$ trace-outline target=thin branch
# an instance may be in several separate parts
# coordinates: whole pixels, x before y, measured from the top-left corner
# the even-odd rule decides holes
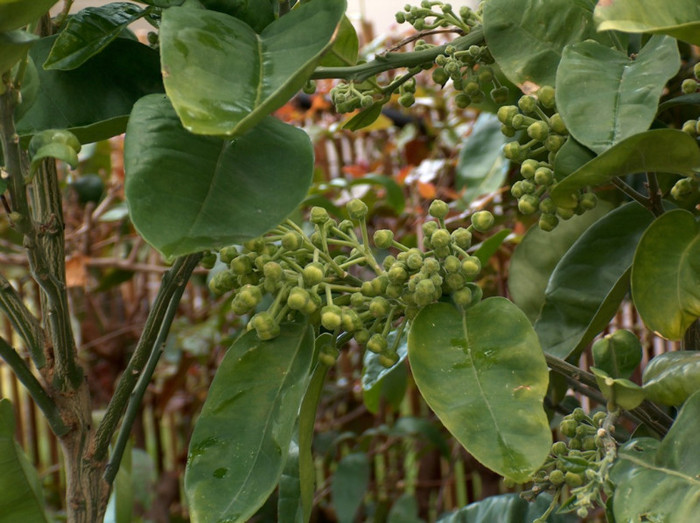
[[[387,53],[377,57],[373,60],[364,64],[342,67],[318,67],[311,76],[315,79],[321,79],[328,78],[350,80],[361,82],[382,72],[403,67],[415,67],[435,60],[439,54],[444,54],[447,44],[424,50],[401,53]],[[475,27],[466,35],[457,38],[449,44],[455,47],[457,51],[467,49],[472,45],[482,45],[484,41],[483,28]]]
[[[649,193],[649,203],[650,209],[657,217],[662,215],[664,212],[662,201],[662,195],[656,173],[648,172],[647,175],[647,185]]]
[[[44,350],[44,335],[39,320],[29,311],[16,291],[4,276],[0,274],[0,310],[6,315],[15,331],[20,335],[25,344],[35,366],[39,369],[43,368],[46,364],[46,360]]]
[[[151,354],[130,398],[123,421],[119,430],[114,448],[104,475],[105,480],[111,485],[116,477],[126,447],[129,440],[133,424],[140,410],[143,398],[160,358],[164,351],[164,346],[173,320],[177,312],[180,300],[185,289],[184,285],[177,289],[169,304]]]
[[[650,209],[650,203],[649,198],[638,192],[629,185],[623,181],[620,177],[614,177],[612,180],[613,184],[622,192],[645,207]]]
[[[7,363],[14,373],[30,394],[36,404],[43,413],[55,435],[60,437],[68,433],[70,429],[65,425],[58,408],[39,381],[33,374],[25,362],[16,351],[4,338],[0,337],[0,357]]]
[[[110,442],[127,407],[129,400],[148,361],[155,348],[155,342],[164,325],[168,309],[173,298],[186,284],[191,274],[201,258],[201,254],[194,254],[177,259],[170,270],[164,274],[158,293],[148,316],[140,339],[126,369],[120,379],[115,392],[107,407],[105,414],[96,432],[94,453],[93,458],[97,461],[103,460],[107,455]]]

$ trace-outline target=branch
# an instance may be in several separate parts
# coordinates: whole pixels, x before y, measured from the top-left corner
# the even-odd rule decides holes
[[[33,374],[27,365],[14,348],[9,345],[5,339],[0,337],[0,356],[10,367],[14,373],[30,394],[36,404],[42,411],[55,435],[59,437],[65,435],[70,430],[64,423],[57,406],[47,393],[41,384]]]
[[[94,453],[93,458],[97,461],[103,460],[107,455],[110,442],[141,375],[153,351],[159,334],[165,326],[166,316],[175,295],[181,294],[191,274],[201,258],[201,253],[178,258],[168,272],[164,274],[157,296],[147,318],[142,334],[127,367],[121,377],[114,394],[108,405],[103,418],[96,432]]]
[[[656,173],[648,172],[647,175],[647,186],[649,194],[649,207],[656,217],[660,216],[665,212],[663,206],[662,199],[662,195]]]
[[[472,45],[479,45],[484,43],[483,29],[479,26],[472,29],[469,34],[457,38],[449,44],[438,46],[425,50],[401,53],[388,53],[376,57],[373,61],[358,65],[343,67],[318,67],[310,77],[317,79],[335,78],[360,82],[386,71],[403,67],[415,67],[435,60],[437,56],[444,53],[447,45],[452,45],[458,50],[466,50]]]
[[[6,315],[15,331],[20,335],[25,344],[35,366],[39,369],[44,368],[46,361],[44,350],[44,337],[42,328],[37,318],[31,313],[10,283],[4,276],[0,275],[0,309]]]

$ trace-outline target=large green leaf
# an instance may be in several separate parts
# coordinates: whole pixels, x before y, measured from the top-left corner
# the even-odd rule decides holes
[[[473,127],[472,132],[465,142],[461,150],[456,170],[456,188],[467,188],[460,200],[468,206],[474,199],[484,194],[491,193],[500,188],[508,171],[509,163],[502,154],[502,148],[508,139],[501,133],[501,124],[494,114],[487,113],[481,113]]]
[[[33,522],[49,522],[44,512],[44,503],[41,484],[36,471],[27,459],[18,443],[14,439],[15,425],[12,406],[9,400],[0,398],[0,468],[2,472],[0,479],[0,523]]]
[[[593,10],[593,2],[588,0],[491,0],[484,4],[483,23],[485,36],[489,50],[507,78],[516,85],[531,84],[533,88],[543,85],[554,85],[556,73],[563,49],[569,44],[579,42],[596,36],[592,18]]]
[[[555,180],[559,181],[571,174],[593,159],[597,155],[570,136],[556,155],[554,162],[554,170]]]
[[[367,454],[360,452],[349,454],[342,458],[338,464],[331,483],[331,491],[334,506],[339,523],[352,523],[369,485],[370,473],[370,466]]]
[[[691,213],[680,208],[666,213],[654,221],[639,242],[632,269],[632,296],[636,307],[647,326],[666,338],[676,340],[681,339],[686,330],[700,315],[700,225]]]
[[[700,431],[700,391],[691,396],[680,411],[672,427],[661,442],[650,438],[633,439],[618,450],[618,459],[611,471],[611,479],[616,485],[613,501],[614,520],[622,522],[656,521],[663,522],[694,522],[700,512],[700,454],[697,450],[697,438]]]
[[[355,65],[358,59],[359,41],[356,31],[352,23],[347,16],[343,16],[333,43],[331,47],[328,51],[322,58],[319,65],[325,67],[330,67]]]
[[[541,314],[534,326],[545,352],[563,359],[579,353],[607,324],[616,311],[628,289],[629,272],[636,246],[643,232],[653,220],[653,215],[646,209],[634,201],[611,212],[587,229],[560,260],[549,279]]]
[[[675,0],[668,2],[658,2],[658,0],[600,0],[594,11],[594,19],[600,31],[609,30],[615,30],[634,33],[657,33],[668,34],[678,39],[700,46],[700,4],[695,0]]]
[[[64,29],[58,35],[44,64],[45,69],[69,70],[77,68],[90,58],[101,51],[115,39],[126,27],[149,12],[134,4],[126,2],[116,2],[98,7],[88,7],[81,10],[70,18]]]
[[[542,403],[548,385],[548,370],[535,333],[527,318],[514,304],[502,297],[487,299],[462,313],[449,304],[440,303],[427,306],[416,317],[411,328],[408,345],[409,359],[416,384],[427,403],[457,440],[481,463],[500,474],[521,482],[541,466],[549,451],[552,437]]]
[[[3,32],[19,28],[35,20],[47,12],[51,6],[55,4],[58,0],[0,0],[0,32]]]
[[[552,497],[545,493],[539,495],[533,504],[514,493],[492,496],[470,504],[450,514],[444,515],[437,521],[440,523],[532,523],[543,515],[551,503]],[[573,514],[559,514],[555,511],[544,520],[547,523],[572,523],[578,520]]]
[[[578,202],[570,197],[573,192],[584,187],[602,185],[617,177],[640,172],[663,172],[689,175],[700,168],[700,150],[694,138],[682,131],[669,129],[647,131],[627,138],[601,154],[555,185],[550,194],[557,205],[569,208],[575,208]]]
[[[164,12],[160,34],[162,65],[166,91],[185,127],[192,132],[203,134],[237,136],[258,123],[266,116],[284,104],[303,86],[328,46],[345,10],[345,0],[315,0],[301,6],[267,26],[259,35],[244,22],[223,13],[193,9],[185,6],[170,8]]]
[[[508,289],[511,300],[525,313],[533,324],[538,317],[545,299],[545,292],[550,276],[560,259],[587,228],[610,210],[611,206],[605,202],[600,202],[596,208],[581,215],[576,215],[566,221],[562,221],[552,232],[546,232],[535,226],[530,228],[516,248],[511,258],[509,266]]]
[[[34,103],[26,111],[17,124],[19,135],[31,135],[46,129],[70,129],[84,143],[97,142],[124,132],[133,104],[144,95],[163,91],[158,54],[151,48],[130,39],[118,38],[92,59],[73,71],[48,71],[37,67],[39,91]],[[50,37],[38,41],[29,52],[35,63],[40,64],[45,61],[56,37]]]
[[[259,33],[268,25],[275,20],[275,11],[274,7],[275,0],[199,0],[202,5],[211,10],[227,14],[245,22],[255,31]]]
[[[378,413],[382,397],[397,411],[404,397],[407,385],[407,370],[404,361],[407,356],[407,345],[404,337],[398,347],[397,351],[399,358],[395,365],[389,368],[384,367],[381,362],[381,355],[370,351],[365,351],[363,364],[362,381],[363,401],[368,410],[374,414]],[[393,343],[395,333],[389,336],[389,344]]]
[[[599,154],[625,138],[648,129],[656,114],[659,100],[668,79],[675,75],[680,66],[680,57],[675,39],[664,36],[653,36],[633,60],[626,54],[594,41],[576,43],[565,48],[556,74],[556,97],[557,107],[570,133],[577,141]]]
[[[191,518],[194,523],[241,522],[251,517],[264,502],[277,484],[283,469],[305,389],[313,355],[313,331],[307,324],[282,324],[280,337],[267,341],[260,341],[254,331],[247,332],[233,344],[219,366],[191,439],[185,476],[185,488],[189,504]]]
[[[639,338],[631,331],[624,329],[620,329],[601,338],[594,343],[591,349],[595,366],[604,371],[613,378],[629,378],[642,360],[643,350]]]
[[[700,389],[700,351],[696,350],[678,351],[664,353],[654,357],[644,370],[642,379],[646,395],[650,400],[668,405],[678,406],[687,400],[689,396]]]
[[[303,199],[311,182],[313,166],[313,152],[311,143],[305,132],[270,117],[237,139],[231,140],[192,134],[183,129],[177,116],[165,96],[154,95],[143,98],[135,106],[128,126],[125,144],[126,194],[133,222],[145,239],[168,257],[237,243],[261,235],[284,219]]]
[[[0,75],[11,69],[25,54],[38,38],[37,36],[22,30],[16,30],[4,33],[0,33]]]

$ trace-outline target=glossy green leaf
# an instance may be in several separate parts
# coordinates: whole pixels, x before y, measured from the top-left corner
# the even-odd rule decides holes
[[[678,106],[687,105],[700,105],[700,93],[694,93],[692,94],[682,95],[670,99],[660,104],[658,110],[658,114],[670,108]]]
[[[355,28],[347,16],[343,16],[338,27],[336,36],[330,49],[325,53],[318,65],[325,67],[339,67],[351,65],[355,65],[358,59],[359,41]]]
[[[542,404],[548,381],[548,370],[535,333],[525,315],[508,300],[499,297],[487,299],[463,313],[445,302],[424,307],[413,322],[409,335],[408,354],[415,381],[424,399],[449,431],[477,460],[497,473],[522,482],[541,465],[548,453],[551,443],[551,432]]]
[[[627,379],[623,378],[613,378],[606,372],[601,369],[591,367],[591,371],[594,375],[599,389],[605,398],[609,401],[627,410],[633,409],[640,405],[645,398],[645,393],[642,387]]]
[[[618,459],[611,470],[611,479],[616,485],[613,501],[614,520],[622,522],[634,521],[692,522],[696,520],[700,509],[700,455],[697,451],[697,438],[700,431],[700,391],[691,396],[680,411],[672,427],[661,442],[650,438],[633,439],[618,449]]]
[[[595,153],[575,140],[573,137],[569,137],[557,154],[554,163],[554,170],[555,180],[559,181],[571,174],[596,157]]]
[[[508,171],[509,163],[502,154],[502,146],[509,140],[501,131],[501,124],[494,114],[488,113],[481,113],[474,124],[472,131],[462,147],[456,169],[456,188],[466,188],[460,199],[463,204],[468,205],[479,196],[496,191],[502,184]]]
[[[575,215],[570,220],[562,221],[552,232],[546,232],[535,226],[531,227],[516,248],[510,260],[509,269],[508,287],[510,298],[527,316],[533,324],[538,318],[545,299],[545,292],[551,274],[559,261],[583,232],[610,210],[611,206],[605,202],[599,202],[597,207],[579,216]]]
[[[236,341],[226,354],[217,371],[191,439],[185,476],[185,487],[193,523],[242,522],[252,516],[275,488],[282,472],[305,390],[313,355],[313,331],[307,324],[282,324],[280,337],[268,341],[260,341],[254,331],[249,331]]]
[[[408,494],[404,494],[395,501],[392,506],[387,517],[387,523],[423,523],[424,520],[418,516],[418,505],[416,496]]]
[[[399,358],[394,366],[387,368],[381,364],[380,355],[369,351],[365,351],[362,378],[363,401],[368,410],[374,414],[378,414],[382,397],[397,411],[404,397],[407,386],[407,370],[404,361],[407,356],[407,345],[404,337],[399,345],[397,351]],[[395,333],[391,333],[389,337],[389,344],[393,343]]]
[[[360,452],[345,455],[340,461],[332,478],[331,489],[332,498],[335,510],[339,523],[352,523],[359,508],[369,485],[370,473],[370,464],[366,453]]]
[[[187,130],[200,134],[238,136],[284,104],[303,86],[328,46],[345,10],[345,0],[315,0],[297,8],[269,25],[258,35],[245,23],[226,14],[183,7],[173,7],[163,13],[160,36],[163,73],[166,91]]]
[[[61,143],[50,143],[38,149],[32,158],[30,169],[32,175],[36,170],[44,159],[50,158],[54,158],[66,163],[72,168],[74,169],[78,166],[79,160],[76,151],[68,145]]]
[[[262,234],[283,220],[303,199],[311,182],[313,166],[313,149],[305,132],[270,117],[238,139],[230,140],[192,134],[183,129],[177,116],[166,98],[160,94],[143,98],[135,106],[128,127],[125,142],[126,195],[133,223],[146,240],[168,257],[238,243]]]
[[[381,115],[384,104],[376,102],[369,107],[361,111],[354,116],[343,125],[343,129],[354,131],[367,127],[374,123],[379,117]]]
[[[694,138],[682,131],[669,129],[647,131],[630,137],[615,145],[568,176],[554,186],[550,194],[557,205],[568,208],[575,208],[578,203],[571,199],[571,194],[577,190],[589,186],[596,186],[604,184],[616,177],[643,172],[663,172],[690,175],[695,170],[700,168],[700,150]]]
[[[48,11],[58,0],[0,0],[0,32],[10,31],[21,27],[37,19]]]
[[[208,9],[227,14],[241,20],[250,26],[254,31],[258,33],[262,32],[265,27],[275,20],[275,0],[199,0],[200,3]]]
[[[120,35],[126,27],[149,12],[134,4],[126,2],[116,2],[98,7],[88,7],[81,10],[69,19],[65,27],[58,35],[44,64],[44,69],[69,70],[77,68],[102,50]]]
[[[2,471],[0,475],[0,523],[33,522],[40,523],[49,521],[44,512],[44,503],[41,484],[37,473],[14,438],[15,430],[15,424],[12,405],[9,400],[0,397],[0,467]]]
[[[628,137],[647,130],[655,117],[660,97],[668,80],[675,75],[680,66],[680,57],[676,40],[665,36],[653,36],[633,60],[627,54],[594,41],[576,43],[565,48],[556,74],[556,96],[557,108],[570,133],[577,141],[599,154]]]
[[[668,405],[678,406],[686,401],[688,397],[700,389],[700,351],[693,350],[689,351],[680,351],[663,353],[653,358],[645,368],[642,379],[646,396],[652,401]]]
[[[660,2],[653,0],[600,0],[594,11],[594,19],[598,26],[598,31],[615,30],[634,33],[661,33],[700,46],[700,4],[695,0],[675,0],[671,2]]]
[[[633,332],[625,329],[619,329],[614,332],[605,336],[594,343],[592,347],[592,353],[595,366],[601,369],[614,378],[629,378],[641,361],[643,350],[640,340]]]
[[[484,33],[489,50],[507,78],[516,85],[533,84],[527,86],[534,88],[544,85],[554,85],[556,73],[563,49],[570,44],[597,37],[592,19],[593,9],[593,2],[588,0],[523,0],[516,2],[509,0],[491,0],[484,4],[483,21]]]
[[[83,144],[100,141],[124,132],[133,104],[144,95],[163,91],[160,75],[160,66],[157,52],[145,45],[129,39],[118,38],[97,55],[82,66],[71,71],[48,71],[37,67],[39,90],[36,100],[17,123],[18,133],[22,135],[31,135],[46,129],[67,129],[73,132]],[[40,64],[44,62],[55,39],[51,37],[38,41],[29,52],[35,63]]]
[[[629,272],[636,246],[643,232],[653,219],[653,215],[638,203],[632,202],[611,212],[587,229],[561,259],[552,273],[545,294],[545,299],[540,316],[534,325],[544,351],[562,359],[576,355],[608,324],[628,290],[629,284]]]
[[[539,495],[533,504],[528,502],[517,494],[512,493],[493,496],[470,504],[450,514],[445,515],[438,519],[438,523],[531,523],[543,515],[548,508],[552,500],[551,495],[544,493]],[[579,519],[571,514],[557,514],[556,510],[543,521],[547,523],[574,523]]]
[[[4,33],[0,33],[0,74],[10,70],[26,53],[38,38],[36,35],[20,30],[16,30]]]
[[[636,307],[647,326],[664,337],[675,340],[681,339],[686,330],[700,315],[700,225],[691,213],[681,209],[667,212],[655,220],[641,239],[635,255],[632,270],[632,296]]]
[[[501,229],[496,233],[484,240],[473,253],[480,261],[483,266],[487,265],[489,260],[498,250],[505,240],[511,233],[512,231],[508,229]]]

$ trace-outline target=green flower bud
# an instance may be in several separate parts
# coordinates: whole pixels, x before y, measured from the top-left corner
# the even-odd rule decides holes
[[[699,62],[695,64],[693,70],[694,77],[698,80],[700,80],[700,62]]]
[[[272,339],[278,336],[280,332],[280,328],[272,314],[268,312],[260,312],[251,319],[251,323],[256,332],[258,338],[264,341]]]
[[[456,245],[462,249],[467,249],[471,246],[472,236],[471,232],[464,228],[460,227],[452,232],[451,235],[452,242]]]
[[[520,159],[520,158],[523,153],[521,146],[517,141],[513,141],[505,144],[503,151],[506,158],[516,161]]]
[[[230,268],[233,273],[237,275],[244,275],[249,273],[252,271],[253,265],[251,258],[246,255],[239,255],[230,262]]]
[[[343,329],[348,332],[352,333],[363,328],[363,323],[359,316],[355,311],[348,307],[343,307],[341,310],[341,324]]]
[[[545,139],[544,144],[545,148],[549,151],[555,153],[559,151],[566,141],[567,139],[566,137],[552,134]]]
[[[342,322],[341,311],[340,307],[333,305],[326,305],[321,310],[321,325],[326,329],[332,331],[340,327]]]
[[[366,297],[371,297],[376,296],[376,292],[371,282],[372,281],[366,281],[361,284],[360,290],[361,294],[365,296]]]
[[[569,444],[570,449],[575,450],[581,450],[582,448],[582,443],[581,439],[574,437],[570,439]]]
[[[229,246],[222,248],[219,252],[219,258],[222,263],[229,265],[233,259],[235,259],[239,254],[238,248],[235,246]]]
[[[305,94],[311,95],[315,93],[316,89],[317,86],[315,81],[311,79],[309,79],[305,84],[302,89]]]
[[[354,199],[349,201],[346,207],[349,217],[353,220],[358,221],[363,220],[367,216],[368,212],[368,208],[366,204],[362,201],[358,199]]]
[[[412,106],[415,102],[415,98],[413,94],[411,93],[405,93],[399,97],[398,101],[400,105],[407,108]]]
[[[521,114],[516,114],[512,119],[512,126],[516,129],[525,129],[530,125],[538,121],[533,118],[525,116]]]
[[[550,186],[554,181],[554,174],[551,168],[544,167],[540,167],[535,171],[534,180],[536,184],[541,185]]]
[[[390,368],[395,365],[399,361],[399,357],[397,353],[393,352],[394,353],[384,353],[380,354],[379,358],[378,358],[381,365],[386,368]]]
[[[686,133],[692,136],[696,136],[697,134],[696,130],[697,124],[696,120],[689,120],[683,123],[681,130]]]
[[[568,135],[568,131],[559,113],[554,113],[550,118],[550,122],[551,128],[554,132],[560,135]]]
[[[527,129],[527,134],[532,138],[538,141],[543,142],[549,135],[549,126],[543,121],[538,121],[529,125]]]
[[[428,257],[423,260],[423,264],[421,268],[421,273],[428,275],[436,274],[440,269],[440,262],[433,257]]]
[[[553,87],[549,86],[543,86],[538,90],[537,96],[539,101],[542,106],[549,109],[554,108],[555,104],[555,91]]]
[[[266,278],[275,282],[283,280],[284,274],[283,269],[279,263],[270,261],[263,266],[263,273]]]
[[[602,426],[603,423],[606,417],[606,412],[600,411],[597,412],[592,415],[592,419],[594,426],[598,427]]]
[[[423,263],[423,258],[422,254],[418,253],[411,253],[407,259],[406,264],[409,269],[414,271],[420,269]]]
[[[480,273],[482,268],[480,259],[475,256],[467,256],[462,262],[461,267],[463,275],[468,279],[471,279],[475,277]]]
[[[464,87],[464,92],[469,95],[473,97],[481,93],[481,89],[478,83],[473,81],[469,81]]]
[[[438,67],[434,69],[432,74],[432,78],[435,83],[443,87],[449,79],[449,75],[443,67]]]
[[[479,72],[478,76],[478,80],[480,84],[487,84],[493,81],[493,74],[491,70],[489,69],[483,69],[485,70]]]
[[[244,242],[243,246],[248,252],[252,252],[261,253],[265,246],[265,241],[261,238],[255,238]]]
[[[578,407],[572,411],[571,415],[574,420],[580,423],[581,422],[586,421],[587,417],[584,410],[582,408]]]
[[[330,218],[326,209],[318,206],[311,207],[310,216],[310,221],[315,224],[321,225],[328,221]]]
[[[518,208],[520,212],[526,215],[532,214],[536,212],[539,206],[539,201],[537,197],[529,194],[525,194],[519,199],[518,204]]]
[[[464,308],[468,307],[471,303],[473,298],[471,289],[468,287],[464,287],[452,293],[452,298],[455,304],[460,307]]]
[[[468,95],[464,93],[458,93],[454,98],[456,106],[461,109],[467,108],[472,102],[472,98]]]
[[[380,318],[384,317],[388,315],[390,308],[390,304],[384,297],[378,296],[371,300],[369,306],[369,310],[372,315],[376,318]]]
[[[443,229],[439,229],[434,232],[430,238],[430,242],[434,249],[444,247],[448,247],[450,243],[450,234],[447,230]]]
[[[506,125],[502,125],[501,128],[501,133],[505,136],[511,138],[515,136],[515,132],[516,132],[515,128]]]
[[[558,218],[553,214],[542,214],[539,220],[538,225],[542,231],[550,232],[555,229],[559,222]]]
[[[211,270],[214,266],[216,264],[217,258],[216,254],[212,252],[206,252],[202,257],[199,263],[204,269]]]
[[[676,200],[682,201],[690,197],[697,189],[697,183],[693,179],[685,177],[680,179],[676,182],[671,190],[671,196]]]
[[[539,164],[536,160],[530,159],[526,159],[521,165],[520,172],[524,179],[532,179],[534,176]]]
[[[299,234],[292,232],[288,232],[283,235],[281,242],[282,247],[288,250],[292,251],[296,250],[300,248],[302,244],[302,240]]]
[[[435,218],[442,219],[446,217],[449,211],[449,207],[447,203],[443,201],[438,199],[439,200],[434,200],[431,204],[429,208],[429,214]]]
[[[360,98],[361,107],[363,108],[367,108],[373,105],[374,101],[373,97],[370,95],[365,95]]]
[[[568,448],[566,444],[562,441],[557,441],[552,445],[551,452],[553,455],[558,456],[566,455],[568,451]]]
[[[521,97],[518,101],[518,106],[522,112],[526,114],[530,114],[534,113],[536,109],[537,101],[532,95],[526,95]]]
[[[577,426],[579,426],[575,420],[569,418],[565,418],[560,424],[559,428],[563,435],[571,438],[575,436]]]
[[[385,337],[380,334],[376,333],[371,336],[366,345],[367,349],[374,353],[381,354],[387,349],[388,343]]]
[[[486,233],[493,225],[495,220],[493,215],[489,211],[483,210],[475,213],[471,216],[472,227],[479,232]]]
[[[311,299],[309,293],[306,289],[299,287],[294,287],[290,292],[287,300],[287,304],[291,309],[296,310],[302,310],[307,307],[308,304]]]
[[[302,277],[306,286],[310,287],[317,284],[322,282],[325,275],[325,267],[322,263],[314,262],[305,266],[302,272]]]
[[[233,289],[236,284],[236,277],[231,271],[223,270],[212,276],[208,285],[211,292],[217,295],[221,295]]]
[[[404,289],[403,284],[389,284],[384,292],[386,296],[393,299],[397,299],[401,297],[403,293]]]
[[[501,104],[505,103],[508,99],[509,91],[508,87],[504,86],[494,88],[490,92],[490,96],[493,101],[497,104]]]
[[[513,105],[506,105],[508,106],[503,106],[498,109],[497,114],[498,120],[503,124],[507,126],[512,126],[512,120],[515,115],[518,114],[518,108]]]
[[[576,210],[572,209],[560,207],[557,207],[557,214],[561,219],[566,220],[567,220],[574,216]]]
[[[387,249],[391,247],[394,239],[394,235],[393,231],[386,229],[381,229],[374,232],[373,239],[374,243],[378,248]]]
[[[395,19],[398,24],[402,24],[406,22],[406,18],[404,13],[402,12],[397,12],[395,15]]]
[[[521,181],[516,181],[511,188],[511,194],[514,198],[518,199],[524,195],[525,193],[523,190],[523,182]]]
[[[571,472],[567,472],[565,475],[565,481],[568,486],[573,487],[577,487],[583,485],[583,478],[578,474]]]
[[[564,473],[560,470],[554,469],[549,475],[549,480],[552,484],[556,486],[560,485],[564,483],[565,479]]]
[[[697,91],[698,87],[698,82],[694,79],[689,78],[683,81],[681,85],[681,89],[684,94],[693,94]]]
[[[425,222],[422,226],[422,229],[423,233],[426,238],[430,238],[434,232],[438,230],[439,229],[439,225],[437,222],[433,221],[427,221],[429,222]]]
[[[244,285],[239,291],[236,297],[239,301],[250,309],[251,309],[257,306],[262,300],[262,293],[260,289],[256,286],[250,285]]]
[[[580,203],[581,207],[586,210],[590,210],[596,207],[597,203],[597,196],[591,192],[587,192],[582,195]]]
[[[450,273],[445,276],[445,282],[448,291],[453,292],[463,288],[466,282],[464,276],[460,273]],[[461,263],[460,268],[461,270]]]
[[[370,338],[370,334],[369,330],[365,329],[363,329],[355,331],[353,335],[356,341],[359,345],[364,346],[366,345]]]
[[[446,273],[455,273],[461,271],[461,263],[459,259],[453,255],[449,255],[451,256],[446,257],[443,263],[443,267]]]

